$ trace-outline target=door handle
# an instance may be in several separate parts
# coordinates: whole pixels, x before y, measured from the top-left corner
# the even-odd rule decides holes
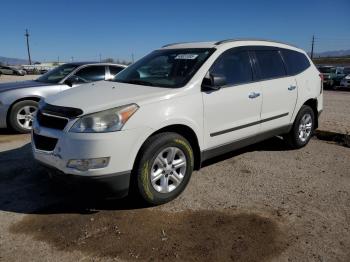
[[[297,88],[296,87],[295,85],[292,85],[288,87],[288,90],[291,91]]]
[[[248,97],[251,99],[252,99],[256,98],[260,96],[260,93],[255,92],[251,92],[253,93],[250,93]]]

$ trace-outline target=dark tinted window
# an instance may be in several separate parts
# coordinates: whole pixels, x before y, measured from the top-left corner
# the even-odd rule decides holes
[[[114,77],[114,76],[122,70],[124,69],[123,67],[111,66],[109,66],[110,74],[110,75]]]
[[[260,71],[260,75],[261,79],[267,79],[281,77],[286,75],[284,64],[280,55],[278,51],[273,50],[269,50],[263,51],[257,50],[255,52],[258,62]]]
[[[105,79],[105,66],[88,66],[78,71],[78,72],[74,74],[83,80],[87,82],[103,80]]]
[[[242,51],[238,52],[233,50],[229,50],[221,55],[215,62],[211,68],[209,73],[216,74],[220,74],[225,76],[228,85],[232,85],[241,84],[253,81],[253,77],[252,70],[250,60],[248,53],[246,51]]]
[[[309,61],[305,55],[299,52],[291,50],[282,50],[282,54],[287,67],[287,73],[290,75],[295,75],[300,73],[307,69],[310,65]]]
[[[74,70],[78,67],[78,65],[69,63],[57,67],[49,71],[40,77],[35,81],[37,81],[45,83],[57,83],[59,82],[72,72]]]
[[[175,88],[184,86],[188,82],[207,59],[216,49],[198,48],[182,48],[180,49],[166,49],[156,50],[138,61],[116,75],[113,81],[141,85],[151,86]]]

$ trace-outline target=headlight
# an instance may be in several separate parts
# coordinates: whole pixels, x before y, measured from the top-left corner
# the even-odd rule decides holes
[[[70,130],[70,132],[83,133],[91,133],[108,132],[119,131],[124,125],[131,116],[136,112],[139,107],[135,104],[131,104],[129,105],[123,106],[103,111],[83,116],[74,124]]]

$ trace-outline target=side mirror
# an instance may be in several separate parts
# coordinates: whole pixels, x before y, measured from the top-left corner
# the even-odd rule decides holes
[[[80,82],[79,77],[73,75],[73,76],[70,77],[66,79],[64,83],[69,86],[71,87],[75,84]]]
[[[224,75],[220,74],[209,74],[209,77],[205,77],[203,80],[201,87],[202,87],[202,91],[216,91],[227,84],[226,78]]]

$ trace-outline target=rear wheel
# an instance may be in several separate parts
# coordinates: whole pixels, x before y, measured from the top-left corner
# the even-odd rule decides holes
[[[193,151],[189,142],[183,137],[175,133],[168,132],[155,135],[149,138],[145,143],[140,152],[140,158],[136,166],[134,173],[135,183],[136,190],[145,202],[151,205],[159,205],[170,201],[176,198],[186,187],[190,179],[193,169],[194,162]]]
[[[38,102],[31,100],[26,100],[16,103],[12,108],[9,117],[9,123],[12,129],[13,128],[16,132],[23,133],[28,133],[31,131],[34,117],[38,108]]]
[[[290,132],[286,135],[284,137],[285,140],[290,147],[295,149],[303,147],[308,143],[312,136],[314,130],[315,118],[312,108],[306,105],[303,105],[300,110],[295,120],[292,128]]]

